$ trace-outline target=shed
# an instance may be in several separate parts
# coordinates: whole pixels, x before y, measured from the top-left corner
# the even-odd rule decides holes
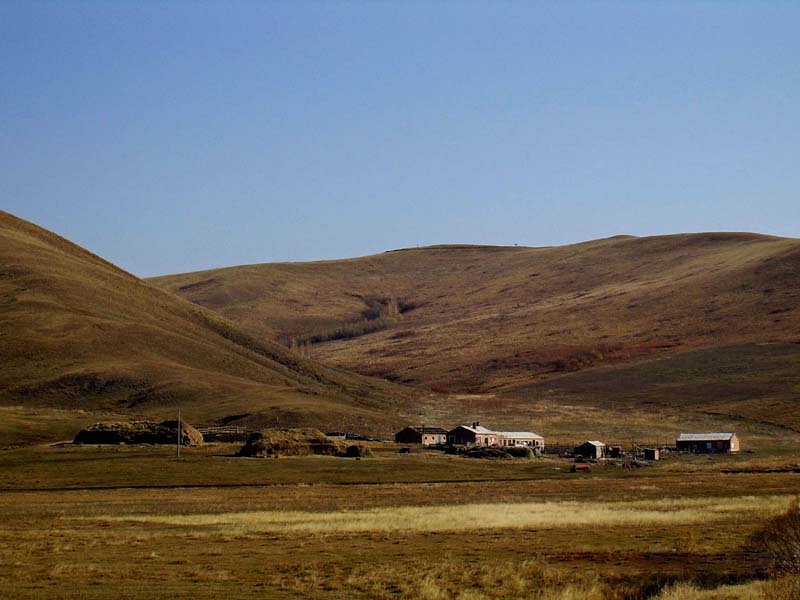
[[[605,457],[606,444],[596,440],[594,441],[588,441],[579,446],[575,447],[574,451],[575,455],[579,455],[588,458],[597,459]]]
[[[656,461],[660,460],[660,450],[657,448],[643,448],[643,455],[645,460]]]
[[[683,451],[697,453],[729,453],[738,452],[740,448],[738,436],[733,432],[711,432],[707,433],[681,433],[676,440],[676,446],[678,451]]]
[[[418,443],[424,445],[430,445],[445,444],[447,439],[447,434],[446,430],[440,427],[413,426],[409,426],[395,434],[395,442],[407,444],[410,443]]]

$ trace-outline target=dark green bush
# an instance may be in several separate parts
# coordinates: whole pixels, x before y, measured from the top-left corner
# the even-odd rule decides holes
[[[346,456],[353,458],[365,458],[372,457],[373,455],[372,451],[369,447],[361,445],[349,445],[346,450]]]
[[[516,458],[521,458],[530,459],[534,458],[534,453],[531,447],[525,446],[511,446],[504,449],[510,455]]]
[[[759,530],[751,536],[750,540],[752,548],[765,554],[771,561],[773,574],[780,576],[800,577],[800,505],[796,498],[784,514],[774,517]]]

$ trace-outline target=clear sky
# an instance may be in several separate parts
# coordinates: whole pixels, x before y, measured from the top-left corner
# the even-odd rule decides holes
[[[178,2],[1,0],[0,5],[0,207],[65,236],[140,276],[257,262],[350,257],[401,247],[442,243],[555,245],[620,234],[645,235],[691,231],[734,230],[800,236],[800,2],[558,2],[407,2]]]

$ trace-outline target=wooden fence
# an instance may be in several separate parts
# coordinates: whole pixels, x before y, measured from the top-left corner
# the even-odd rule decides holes
[[[232,426],[205,427],[201,426],[196,428],[203,436],[206,441],[231,441],[229,442],[245,441],[251,431],[244,427]]]
[[[620,447],[623,453],[629,455],[633,452],[636,457],[642,457],[644,448],[656,448],[665,453],[678,451],[674,441],[670,442],[666,440],[646,441],[632,440],[625,442],[604,442],[607,449],[614,447]],[[576,447],[586,443],[586,440],[574,442],[559,440],[555,440],[551,442],[547,439],[544,451],[545,454],[555,454],[560,455],[573,453]]]

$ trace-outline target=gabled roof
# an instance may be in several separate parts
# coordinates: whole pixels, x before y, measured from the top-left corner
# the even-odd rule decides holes
[[[463,428],[477,434],[486,434],[495,435],[496,432],[479,425],[475,427],[468,425],[460,425],[459,427]]]
[[[588,441],[581,445],[583,445],[588,444],[597,447],[604,447],[607,445],[599,441]]]
[[[410,429],[418,433],[423,434],[446,434],[447,432],[446,430],[440,427],[414,426],[410,426],[405,429]]]
[[[685,441],[689,442],[694,441],[700,442],[709,441],[730,441],[735,434],[732,432],[711,432],[709,433],[682,433],[678,436],[677,441]]]
[[[544,439],[541,435],[531,432],[517,432],[497,431],[497,435],[508,438],[525,439]]]

